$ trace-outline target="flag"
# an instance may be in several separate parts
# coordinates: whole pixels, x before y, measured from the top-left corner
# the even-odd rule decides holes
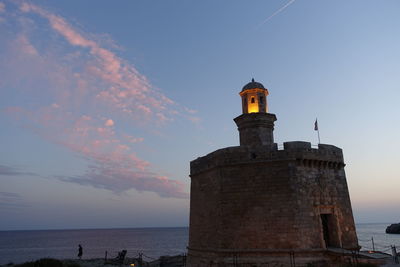
[[[318,123],[316,118],[314,125],[314,130],[317,131],[318,131]]]

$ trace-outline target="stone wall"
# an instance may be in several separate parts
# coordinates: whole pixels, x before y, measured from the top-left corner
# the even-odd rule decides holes
[[[189,266],[201,266],[205,262],[224,262],[234,254],[238,261],[246,259],[247,263],[253,257],[255,263],[260,264],[270,259],[275,261],[283,253],[286,262],[288,254],[293,252],[307,254],[303,261],[314,259],[321,260],[321,251],[326,250],[322,221],[328,218],[327,227],[333,232],[329,238],[332,245],[348,248],[354,248],[358,246],[345,174],[342,150],[332,145],[319,145],[318,149],[311,148],[311,144],[306,142],[285,142],[283,150],[278,150],[276,144],[272,146],[244,147],[231,147],[218,150],[191,162],[191,205],[190,209]]]

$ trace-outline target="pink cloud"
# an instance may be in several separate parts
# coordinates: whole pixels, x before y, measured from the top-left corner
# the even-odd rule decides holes
[[[188,194],[184,191],[183,184],[171,180],[165,177],[149,173],[133,172],[127,169],[92,166],[84,175],[73,177],[60,177],[58,178],[64,181],[78,183],[84,185],[90,185],[95,187],[114,191],[118,193],[124,192],[128,189],[134,188],[138,191],[151,191],[156,193],[162,197],[187,198]]]
[[[192,114],[193,114],[197,113],[197,110],[192,109],[185,107],[184,108],[184,109],[187,113]]]
[[[2,81],[1,88],[15,88],[32,100],[23,107],[9,107],[5,111],[17,121],[23,122],[25,127],[54,143],[60,144],[88,162],[88,170],[82,175],[72,177],[56,176],[62,180],[106,189],[118,193],[132,189],[153,192],[163,197],[187,197],[184,184],[152,171],[153,167],[151,163],[140,158],[139,153],[136,149],[137,143],[144,142],[144,138],[125,133],[118,126],[127,120],[132,129],[145,125],[144,129],[154,131],[154,127],[172,120],[179,113],[177,104],[151,85],[148,79],[131,64],[109,49],[104,48],[101,42],[88,37],[92,35],[78,30],[69,24],[66,19],[31,3],[19,2],[23,16],[39,16],[47,20],[54,33],[62,39],[52,38],[32,38],[41,27],[37,27],[34,21],[21,16],[18,21],[26,21],[20,25],[21,29],[10,42],[8,50],[0,55],[7,59],[8,64],[0,63],[0,67],[4,72],[6,79]],[[118,124],[111,120],[118,115]]]
[[[112,119],[108,119],[108,121],[107,119],[104,125],[109,127],[114,126],[114,121]]]
[[[192,116],[187,116],[187,119],[191,121],[191,122],[195,124],[199,124],[201,121],[202,120],[198,117]]]
[[[144,141],[144,138],[140,137],[136,137],[129,135],[125,134],[124,136],[123,134],[123,137],[127,142],[132,143],[139,143]]]
[[[158,175],[148,170],[151,165],[149,162],[142,160],[132,151],[130,146],[124,143],[112,133],[106,138],[102,138],[103,131],[107,131],[109,128],[97,128],[90,125],[92,119],[85,119],[77,121],[75,131],[77,134],[69,140],[64,141],[63,145],[87,158],[92,164],[86,173],[80,176],[70,177],[58,176],[62,181],[72,182],[84,185],[88,185],[113,191],[119,193],[132,189],[139,191],[147,191],[154,192],[163,197],[185,198],[188,197],[183,183],[169,179],[167,177]],[[130,137],[133,140],[138,141],[141,139]]]
[[[129,142],[134,143],[143,142],[144,140],[144,138],[131,138],[130,137]]]
[[[15,41],[16,45],[19,46],[21,52],[25,53],[26,54],[34,56],[38,55],[38,53],[34,46],[31,44],[25,35],[19,35],[17,39]]]
[[[5,12],[6,8],[5,9],[5,4],[2,2],[0,2],[0,13],[1,13]]]
[[[3,111],[15,117],[15,116],[19,116],[23,111],[24,113],[24,109],[20,107],[16,106],[9,106],[11,107],[6,107]]]
[[[150,163],[139,158],[131,149],[129,142],[135,143],[143,141],[143,138],[137,138],[125,134],[120,137],[109,127],[98,127],[105,120],[101,119],[96,119],[91,116],[83,115],[71,122],[69,127],[66,127],[65,121],[61,124],[57,114],[51,111],[51,108],[44,108],[39,112],[33,114],[19,107],[10,107],[6,111],[22,118],[27,118],[36,125],[35,131],[45,138],[61,145],[82,156],[90,162],[89,168],[84,174],[72,177],[67,177],[60,175],[54,176],[63,181],[77,183],[83,185],[87,185],[112,191],[116,193],[120,193],[132,189],[139,191],[148,191],[153,192],[162,197],[187,198],[188,194],[185,190],[185,185],[178,181],[171,180],[165,176],[159,175],[149,170]],[[63,135],[55,134],[58,129],[62,125],[62,129]],[[43,131],[42,126],[46,126]],[[129,140],[126,144],[124,140]],[[68,118],[63,117],[64,120]]]
[[[105,82],[107,87],[97,94],[97,97],[112,108],[120,110],[127,114],[145,113],[148,120],[157,120],[161,123],[168,121],[167,117],[173,115],[174,111],[171,107],[175,104],[173,101],[153,88],[145,76],[141,75],[134,67],[111,51],[104,48],[99,44],[75,29],[62,17],[51,13],[38,6],[24,2],[20,8],[23,12],[32,12],[41,16],[49,21],[51,27],[62,36],[72,45],[89,49],[94,59],[86,65],[86,75],[93,75]],[[157,115],[163,109],[163,116]]]

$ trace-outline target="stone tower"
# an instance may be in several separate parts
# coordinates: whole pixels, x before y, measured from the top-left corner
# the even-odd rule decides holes
[[[253,80],[240,91],[243,114],[234,119],[238,127],[240,138],[240,146],[223,148],[192,161],[190,166],[191,188],[189,244],[188,249],[188,266],[293,266],[293,261],[298,266],[305,266],[309,263],[319,263],[328,266],[338,249],[357,250],[358,244],[345,174],[342,150],[332,145],[320,144],[314,149],[309,142],[285,142],[280,150],[272,137],[276,116],[268,112],[267,98],[268,90],[261,84]]]

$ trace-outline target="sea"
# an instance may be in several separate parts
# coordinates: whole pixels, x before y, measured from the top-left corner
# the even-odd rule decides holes
[[[78,251],[78,245],[81,244],[83,248],[83,258],[103,258],[107,255],[108,258],[116,257],[121,250],[127,250],[127,257],[138,257],[138,253],[142,253],[144,260],[150,261],[165,255],[178,255],[186,253],[187,249],[189,231],[187,227],[180,227],[178,228],[143,228],[121,229],[94,229],[72,230],[40,230],[18,231],[0,231],[0,265],[30,261],[46,257],[61,259],[70,258],[76,258]],[[391,223],[370,223],[356,225],[359,242],[363,250],[373,250],[373,249],[390,253],[391,246],[394,245],[400,248],[400,235],[386,234],[385,229]]]

